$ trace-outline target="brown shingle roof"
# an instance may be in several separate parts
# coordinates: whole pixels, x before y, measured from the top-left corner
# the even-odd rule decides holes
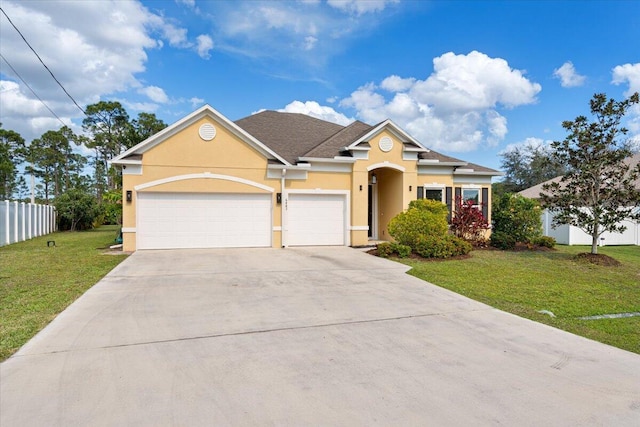
[[[419,153],[419,158],[429,160],[438,160],[439,162],[454,163],[459,163],[468,164],[465,161],[455,158],[441,154],[432,150],[427,152],[423,152]]]
[[[240,127],[291,163],[295,164],[298,158],[302,156],[336,133],[342,130],[343,126],[318,119],[307,115],[296,113],[287,113],[272,111],[265,111],[246,117],[235,122]]]
[[[298,113],[288,113],[267,110],[236,121],[236,124],[289,162],[295,165],[300,157],[333,158],[342,154],[339,149],[350,145],[381,124],[371,126],[360,121],[355,121],[347,126],[343,126]],[[419,152],[419,158],[437,160],[441,163],[456,163],[464,168],[472,169],[476,172],[486,172],[499,174],[498,171],[438,153],[434,151]]]
[[[337,133],[325,140],[305,154],[305,157],[318,157],[322,158],[326,157],[331,158],[340,155],[340,149],[349,145],[371,130],[372,127],[360,121],[355,121],[344,128]]]

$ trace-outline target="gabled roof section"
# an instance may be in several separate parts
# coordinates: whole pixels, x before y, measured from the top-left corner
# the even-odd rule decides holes
[[[343,126],[298,113],[286,113],[267,110],[236,121],[235,124],[279,154],[291,164],[295,164],[298,158],[303,156],[308,152],[335,134],[343,130]]]
[[[420,151],[426,152],[430,151],[419,142],[389,119],[371,127],[369,131],[361,136],[350,144],[347,148],[350,149],[356,148],[360,143],[367,142],[385,129],[389,130],[397,136],[405,145],[412,145]]]
[[[174,135],[180,132],[195,122],[204,117],[210,117],[215,120],[221,125],[265,156],[268,160],[276,160],[284,164],[289,164],[283,157],[230,120],[209,105],[204,106],[178,121],[117,156],[111,160],[111,164],[127,164],[134,161],[139,162],[142,154]]]
[[[347,126],[318,145],[306,153],[303,157],[325,157],[330,158],[340,156],[344,148],[370,131],[372,127],[360,121],[355,121]]]
[[[563,176],[559,176],[554,178],[526,189],[517,193],[524,197],[534,199],[540,199],[542,193],[544,192],[542,187],[546,184],[550,184],[555,182],[560,183]]]

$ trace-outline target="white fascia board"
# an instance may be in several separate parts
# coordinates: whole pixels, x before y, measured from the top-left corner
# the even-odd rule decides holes
[[[463,176],[454,176],[453,183],[455,185],[464,185],[470,189],[473,185],[491,185],[492,181],[491,176],[483,175],[485,176],[473,175],[467,175]]]
[[[142,160],[134,160],[126,159],[122,159],[117,162],[118,165],[142,165]],[[107,162],[109,163],[113,163],[113,159],[112,161]]]
[[[454,170],[454,175],[459,175],[480,176],[502,176],[505,174],[502,172],[497,172],[479,171],[475,171],[471,169],[459,169],[455,171]]]
[[[405,147],[404,146],[403,151],[408,152],[428,152],[428,149],[421,147]]]
[[[418,165],[428,165],[449,166],[464,166],[468,165],[468,163],[463,161],[459,162],[442,162],[436,159],[421,159],[418,161]]]
[[[307,170],[311,167],[309,163],[302,163],[304,164],[289,165],[268,164],[267,169],[274,170],[280,170],[284,169],[289,170]]]
[[[352,158],[340,157],[337,156],[333,158],[325,158],[305,157],[301,157],[297,160],[301,162],[318,163],[355,163],[357,159]]]
[[[276,159],[286,165],[290,165],[290,163],[263,144],[209,105],[205,105],[159,132],[117,156],[110,161],[114,164],[119,164],[126,157],[132,154],[142,154],[190,125],[197,120],[203,117],[208,116],[212,117],[222,124],[228,130],[245,141],[249,143],[267,158]]]

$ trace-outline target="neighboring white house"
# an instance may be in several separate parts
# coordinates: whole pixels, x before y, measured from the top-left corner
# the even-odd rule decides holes
[[[571,245],[591,245],[591,236],[575,226],[563,225],[552,228],[552,222],[554,217],[554,213],[546,209],[542,212],[543,231],[544,235],[552,237],[556,239],[557,243]],[[615,233],[605,232],[601,237],[600,245],[640,245],[640,222],[630,220],[626,220],[621,222],[627,229],[622,233]],[[560,181],[561,177],[557,177],[553,179],[521,191],[519,194],[525,197],[535,199],[539,199],[544,184]],[[630,158],[630,162],[634,165],[640,164],[640,152]],[[636,183],[636,187],[640,189],[640,179]],[[636,209],[640,209],[639,205]]]

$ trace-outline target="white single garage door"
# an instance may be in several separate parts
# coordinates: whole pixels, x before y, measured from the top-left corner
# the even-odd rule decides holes
[[[345,234],[346,196],[339,194],[304,194],[290,193],[288,197],[287,210],[287,244],[291,246],[324,245],[345,245]]]
[[[140,192],[137,196],[137,249],[203,248],[244,247],[270,247],[272,231],[271,210],[271,194],[180,193]]]

